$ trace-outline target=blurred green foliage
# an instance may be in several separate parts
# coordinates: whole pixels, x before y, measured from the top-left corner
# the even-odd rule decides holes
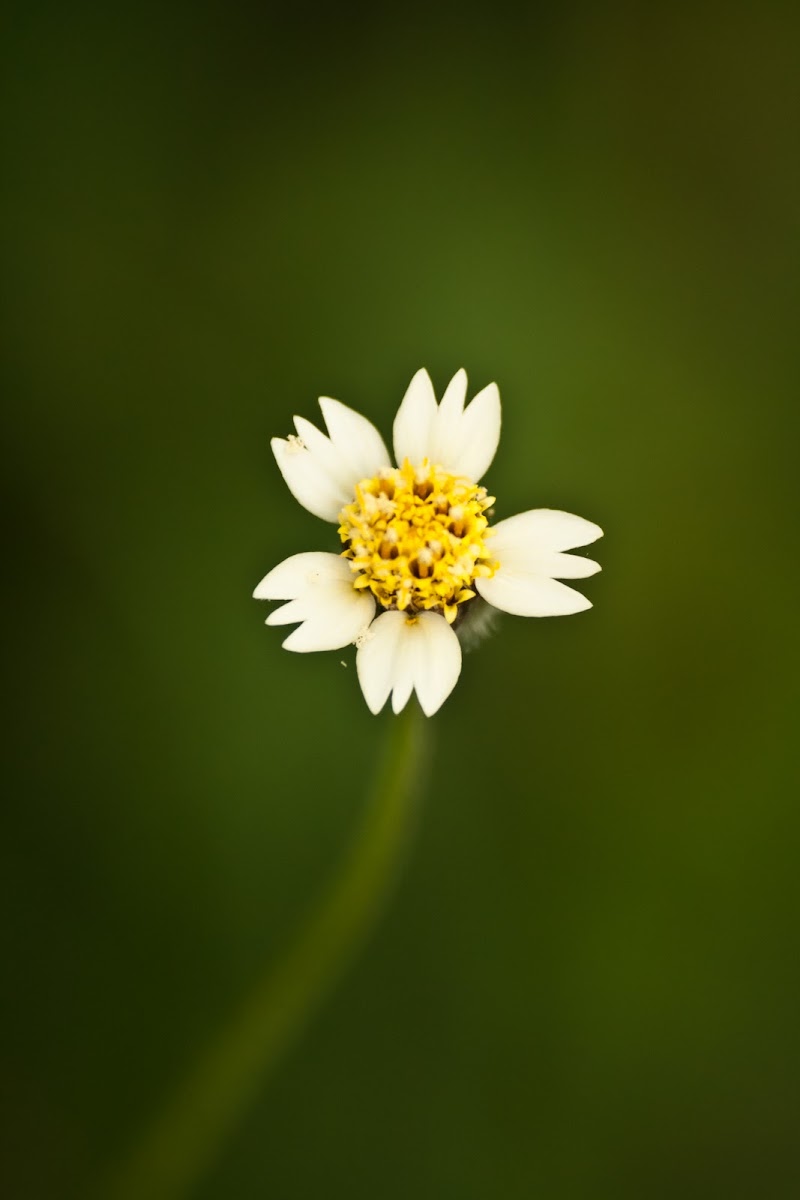
[[[14,1200],[83,1200],[296,928],[349,840],[389,716],[372,719],[359,695],[351,655],[289,656],[249,594],[271,565],[299,549],[335,549],[335,534],[292,502],[272,460],[268,441],[328,393],[364,412],[386,432],[412,372],[426,364],[439,388],[464,364],[473,390],[498,379],[506,433],[489,479],[501,517],[537,505],[573,510],[605,527],[591,613],[560,621],[503,620],[495,636],[467,660],[458,689],[435,722],[438,745],[418,841],[395,903],[366,954],[252,1111],[196,1199],[329,1196],[360,1200],[797,1196],[800,1099],[798,932],[797,312],[800,271],[797,21],[788,5],[687,5],[616,4],[422,10],[12,3],[3,18],[4,472],[7,559],[8,748],[2,838],[5,1193]]]

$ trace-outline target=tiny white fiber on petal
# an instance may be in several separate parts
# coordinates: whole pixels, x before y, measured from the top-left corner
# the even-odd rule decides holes
[[[271,445],[277,464],[290,491],[297,501],[314,515],[328,522],[336,521],[341,509],[351,498],[347,491],[322,467],[318,458],[302,443],[295,439],[272,438]]]
[[[530,617],[540,617],[570,615],[592,608],[592,603],[581,594],[554,579],[535,575],[519,574],[501,569],[493,578],[476,580],[475,585],[477,591],[488,603],[501,610],[511,614]]]
[[[393,427],[393,441],[396,460],[401,467],[407,457],[413,465],[420,465],[424,459],[431,457],[437,417],[437,407],[433,386],[427,371],[423,368],[414,375],[398,410]]]
[[[353,574],[347,562],[338,555],[310,552],[295,555],[283,561],[264,578],[255,590],[254,595],[256,599],[277,599],[289,601],[271,613],[266,624],[279,625],[301,622],[282,644],[286,649],[303,652],[338,649],[355,642],[364,631],[374,615],[375,602],[371,592],[357,591],[353,586]]]
[[[442,462],[443,466],[466,477],[475,483],[479,482],[493,461],[499,442],[501,427],[501,408],[499,390],[495,383],[491,383],[474,397],[462,414],[456,442],[442,451],[451,456]]]
[[[402,612],[391,611],[381,614],[371,625],[368,635],[356,654],[358,676],[367,705],[374,714],[379,713],[391,693],[394,713],[400,712],[410,697],[412,690],[416,690],[423,711],[429,716],[439,709],[454,687],[461,669],[461,651],[458,639],[444,618],[438,614],[424,613],[410,619]]]

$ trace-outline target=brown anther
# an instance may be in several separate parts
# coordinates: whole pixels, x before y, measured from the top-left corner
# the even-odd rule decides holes
[[[456,538],[463,538],[466,528],[466,522],[464,516],[463,506],[457,505],[449,508],[450,523],[449,527],[451,532]]]
[[[428,549],[422,548],[414,560],[410,561],[409,568],[412,574],[417,578],[423,579],[428,577],[432,572],[433,556]]]

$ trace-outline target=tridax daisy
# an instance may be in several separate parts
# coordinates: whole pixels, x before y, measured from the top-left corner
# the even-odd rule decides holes
[[[462,666],[459,636],[478,595],[497,609],[523,616],[567,615],[591,608],[590,600],[557,580],[589,577],[601,569],[594,561],[563,552],[595,542],[603,530],[578,516],[549,509],[530,510],[490,526],[494,498],[478,483],[494,459],[502,423],[497,385],[486,386],[465,409],[467,378],[462,369],[452,378],[438,407],[429,375],[422,369],[413,378],[394,420],[395,468],[379,433],[367,419],[334,399],[319,399],[329,436],[301,417],[294,417],[297,434],[271,440],[276,460],[290,491],[305,508],[324,520],[336,523],[343,548],[339,554],[316,552],[296,554],[275,567],[256,588],[254,598],[289,601],[268,615],[268,625],[299,624],[282,646],[300,652],[340,649],[349,644],[357,645],[357,674],[369,709],[378,714],[391,693],[394,713],[402,711],[414,689],[426,716],[435,713],[453,690]]]

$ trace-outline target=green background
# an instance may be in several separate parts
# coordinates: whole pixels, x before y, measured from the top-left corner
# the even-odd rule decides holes
[[[358,690],[352,654],[288,655],[250,592],[271,565],[302,549],[336,549],[335,533],[291,500],[268,446],[328,393],[364,412],[386,433],[413,371],[427,365],[438,391],[462,364],[474,390],[498,380],[506,434],[488,478],[500,518],[537,505],[572,510],[604,526],[590,613],[551,622],[508,617],[466,662],[457,690],[434,722],[437,745],[415,843],[394,900],[365,952],[269,1082],[194,1193],[196,1200],[339,1196],[354,1200],[587,1200],[725,1196],[781,1200],[800,1194],[798,675],[797,437],[799,221],[797,24],[788,5],[593,5],[433,9],[12,4],[3,19],[4,465],[7,737],[2,840],[4,1169],[9,1200],[86,1198],[296,929],[349,842],[390,716],[370,717]]]

